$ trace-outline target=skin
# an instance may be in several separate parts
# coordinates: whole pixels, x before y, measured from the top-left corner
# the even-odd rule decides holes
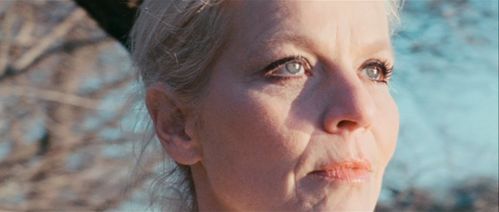
[[[231,32],[225,47],[211,68],[212,75],[203,95],[194,108],[183,104],[167,85],[159,83],[148,88],[146,102],[158,136],[169,155],[180,164],[190,165],[195,186],[199,211],[341,211],[352,210],[373,211],[378,197],[384,171],[395,149],[399,124],[399,117],[397,107],[389,92],[388,85],[369,78],[362,66],[369,59],[376,58],[393,63],[388,24],[383,1],[358,2],[354,1],[243,1],[224,6],[232,7]],[[328,181],[310,174],[325,163],[358,159],[367,160],[372,168],[368,179],[360,183]],[[262,71],[269,63],[291,55],[301,55],[310,67],[309,74],[297,74],[285,79],[276,72]]]

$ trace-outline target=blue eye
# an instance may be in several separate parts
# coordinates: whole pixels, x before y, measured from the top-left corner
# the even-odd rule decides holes
[[[388,63],[388,62],[375,59],[371,59],[371,60],[366,61],[361,67],[362,74],[366,74],[365,75],[368,79],[372,81],[384,83],[388,83],[389,80],[391,76],[393,69]]]
[[[369,79],[374,80],[372,81],[377,81],[381,80],[383,76],[382,72],[378,67],[370,66],[365,68],[364,69],[364,70]]]
[[[272,63],[264,69],[266,77],[289,78],[301,77],[310,73],[310,65],[306,59],[300,56],[292,56],[294,57],[289,57],[278,60]]]

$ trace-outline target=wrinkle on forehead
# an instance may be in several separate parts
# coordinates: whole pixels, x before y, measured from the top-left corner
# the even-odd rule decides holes
[[[246,1],[239,6],[240,12],[236,12],[235,22],[237,30],[234,38],[246,48],[239,48],[247,57],[252,58],[259,55],[260,50],[273,47],[285,43],[289,43],[306,50],[334,49],[336,54],[332,55],[328,52],[328,56],[335,56],[338,52],[359,55],[382,50],[391,53],[391,46],[389,37],[388,22],[383,1],[375,2],[300,1],[271,1],[255,0],[253,1]],[[318,11],[315,13],[310,13],[305,10]],[[313,20],[315,24],[309,22]]]

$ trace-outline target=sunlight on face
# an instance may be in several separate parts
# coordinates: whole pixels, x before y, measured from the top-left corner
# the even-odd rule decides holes
[[[379,194],[384,170],[394,151],[398,129],[398,110],[389,92],[387,83],[389,79],[393,60],[384,1],[361,2],[347,1],[342,2],[314,1],[244,1],[230,4],[234,10],[231,35],[219,59],[215,62],[205,96],[201,98],[199,109],[199,127],[195,135],[202,141],[202,161],[192,169],[200,209],[255,211],[268,210],[294,211],[373,210]]]

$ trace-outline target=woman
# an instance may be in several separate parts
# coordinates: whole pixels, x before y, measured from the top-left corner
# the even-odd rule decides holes
[[[178,165],[189,170],[186,177],[193,182],[194,210],[206,211],[373,211],[379,194],[384,170],[393,153],[396,144],[399,122],[398,110],[389,92],[388,86],[394,60],[390,39],[390,22],[395,18],[396,1],[207,1],[146,1],[143,4],[132,33],[133,56],[145,85],[145,100],[157,136],[165,150]]]

